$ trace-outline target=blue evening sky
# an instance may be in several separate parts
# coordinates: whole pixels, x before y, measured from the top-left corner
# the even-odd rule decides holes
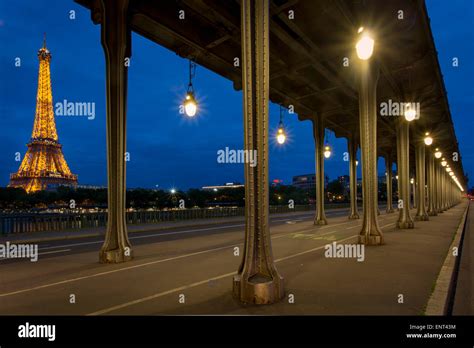
[[[12,1],[0,0],[0,186],[8,185],[9,175],[18,169],[19,163],[15,161],[15,153],[20,152],[23,158],[30,137],[34,118],[38,68],[37,50],[41,47],[43,32],[47,32],[47,45],[52,54],[51,70],[54,101],[92,102],[96,104],[96,118],[90,121],[85,117],[56,117],[57,129],[67,162],[74,173],[78,174],[80,184],[106,186],[105,87],[104,56],[100,41],[100,27],[92,23],[89,11],[70,0],[26,0]],[[133,53],[129,75],[127,149],[131,157],[127,167],[127,183],[129,187],[189,188],[231,182],[243,182],[243,166],[238,164],[217,164],[217,150],[226,148],[241,149],[243,145],[242,94],[234,90],[231,82],[199,66],[194,85],[203,109],[195,119],[188,119],[178,113],[178,106],[186,90],[188,61],[138,35],[132,34]],[[472,84],[474,80],[474,36],[472,29],[474,14],[474,0],[454,0],[450,1],[428,0],[427,5],[461,151],[465,170],[473,177],[474,173],[473,155],[474,143],[472,139],[474,102]],[[287,115],[284,120],[289,133],[289,142],[283,147],[277,146],[273,140],[270,146],[270,178],[290,183],[292,176],[314,172],[314,148],[311,123],[298,121],[296,115]],[[332,134],[329,139],[334,148],[334,156],[325,163],[326,173],[332,178],[348,173],[348,164],[341,159],[346,149],[346,139],[336,139]],[[271,139],[279,121],[278,106],[270,105]],[[459,57],[459,68],[451,67],[451,57]],[[76,11],[76,19],[71,20],[68,13],[72,10]],[[16,57],[21,58],[21,67],[15,67]],[[383,172],[383,160],[379,160],[379,170]]]

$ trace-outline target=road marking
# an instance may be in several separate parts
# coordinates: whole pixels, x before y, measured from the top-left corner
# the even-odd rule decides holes
[[[42,289],[64,284],[75,282],[81,280],[92,278],[115,273],[123,271],[147,266],[161,263],[175,260],[211,252],[225,249],[234,247],[236,245],[234,244],[226,246],[217,248],[209,249],[202,251],[181,255],[169,258],[152,261],[146,263],[120,268],[113,270],[98,273],[75,278],[68,279],[61,281],[53,283],[37,286],[30,288],[19,290],[7,293],[0,294],[0,297],[4,297],[18,294]],[[319,235],[321,236],[328,235],[326,234],[341,232],[341,230],[337,231],[330,231],[324,234]],[[282,235],[279,235],[271,238],[274,239]],[[341,224],[331,225],[330,227],[336,226]],[[354,221],[349,221],[350,223]],[[323,228],[319,228],[319,230]]]
[[[51,254],[64,252],[71,251],[71,249],[62,249],[64,250],[60,250],[45,252],[41,252],[39,253],[40,257],[42,255]],[[41,248],[40,251],[42,250]]]
[[[188,230],[183,231],[167,232],[162,232],[153,234],[149,234],[141,236],[132,236],[128,238],[131,240],[136,239],[149,238],[161,236],[192,233],[211,230],[215,230],[231,228],[238,227],[244,227],[246,224],[235,224],[233,225],[228,225],[222,226]],[[47,247],[43,247],[42,250],[70,247],[87,245],[100,244],[104,242],[101,239],[100,241],[96,241],[76,243]],[[284,219],[279,220],[271,220],[271,222],[290,221],[302,221],[304,220]],[[336,225],[332,225],[331,227]]]
[[[138,299],[118,305],[101,310],[91,313],[85,315],[92,316],[101,315],[107,313],[123,308],[127,307],[143,302],[147,301],[167,295],[175,292],[180,291],[191,288],[208,283],[208,282],[213,281],[231,276],[236,274],[238,272],[231,272],[225,274],[187,285],[176,288],[162,292],[153,295]]]
[[[142,267],[165,262],[188,257],[208,253],[214,251],[226,249],[231,248],[236,245],[227,246],[201,251],[169,258],[157,260],[141,264],[117,269],[84,276],[75,278],[68,279],[54,283],[46,284],[30,288],[15,291],[7,293],[0,294],[0,297],[4,297],[14,295],[21,293],[42,289],[58,285],[70,283],[75,282],[81,280],[92,278],[123,271]]]
[[[224,274],[204,280],[187,285],[179,287],[155,294],[118,305],[87,314],[89,316],[94,316],[101,315],[144,302],[161,297],[183,290],[192,288],[208,283],[208,282],[224,278],[237,274],[236,271]],[[281,258],[274,261],[276,263],[308,253],[310,253],[325,248],[325,245],[315,248],[302,252]],[[350,237],[338,240],[338,242],[342,242],[358,236],[356,235]]]
[[[193,233],[203,231],[224,229],[238,227],[244,227],[246,224],[235,224],[233,225],[228,225],[216,227],[203,228],[199,229],[195,229],[182,231],[168,232],[162,232],[153,234],[149,234],[141,236],[132,236],[128,238],[132,240],[134,239],[149,238],[153,237],[170,235],[181,234]],[[42,247],[43,250],[77,246],[97,244],[103,243],[102,239],[101,241],[96,241],[77,243],[63,245],[47,247]],[[280,220],[271,220],[271,222],[284,221],[302,221],[304,220],[285,219]]]

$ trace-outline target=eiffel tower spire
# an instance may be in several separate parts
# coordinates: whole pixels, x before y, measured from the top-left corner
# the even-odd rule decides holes
[[[31,139],[30,143],[27,144],[28,150],[23,160],[17,173],[10,175],[10,187],[23,187],[28,193],[55,187],[62,185],[69,186],[77,186],[77,175],[72,174],[64,158],[62,151],[62,147],[59,143],[54,116],[50,71],[51,54],[46,46],[46,34],[44,34],[43,47],[38,51],[39,65],[38,84],[35,117]]]

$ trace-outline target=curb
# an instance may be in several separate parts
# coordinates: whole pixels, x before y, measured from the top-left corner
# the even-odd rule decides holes
[[[463,215],[452,242],[449,248],[447,255],[436,280],[435,287],[430,297],[425,310],[425,315],[434,316],[443,316],[448,314],[448,308],[454,284],[454,276],[458,257],[460,257],[460,245],[464,231],[467,215],[469,208],[469,204],[467,204]],[[452,250],[456,247],[458,251],[457,257],[453,255]]]

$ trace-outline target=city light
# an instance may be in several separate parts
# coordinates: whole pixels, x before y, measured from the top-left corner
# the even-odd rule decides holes
[[[358,31],[360,38],[355,46],[359,59],[363,60],[367,60],[372,56],[374,48],[374,41],[370,36],[365,30],[363,27],[360,27]]]
[[[448,162],[444,159],[446,158],[443,158],[441,164],[443,167],[446,167],[447,163]]]
[[[195,99],[194,95],[192,92],[188,92],[185,98],[184,104],[185,112],[188,117],[193,117],[196,115],[197,109],[197,103]]]
[[[277,142],[280,144],[284,144],[286,140],[286,136],[283,127],[279,127],[277,133]]]
[[[283,112],[283,108],[280,104],[280,120],[277,132],[277,136],[276,137],[278,144],[280,144],[281,145],[285,143],[286,139],[286,134],[284,129],[283,118],[284,114]]]
[[[442,157],[442,155],[441,150],[440,152],[438,148],[437,147],[435,151],[436,151],[434,155],[436,156],[434,157],[438,159]]]
[[[410,108],[407,109],[404,114],[406,120],[410,122],[414,120],[415,119],[417,114],[416,115],[416,110],[410,107]]]
[[[430,133],[426,132],[425,135],[424,141],[425,145],[429,146],[433,143],[433,139],[430,135]]]
[[[326,145],[324,148],[324,156],[325,158],[329,158],[331,155],[331,149],[329,145]]]
[[[189,60],[189,81],[187,91],[184,102],[183,101],[185,112],[185,114],[189,117],[193,117],[195,116],[197,112],[198,106],[194,93],[194,89],[192,81],[195,75],[196,65],[192,60]]]
[[[176,189],[171,189],[170,192],[171,194],[175,194],[176,193]]]

